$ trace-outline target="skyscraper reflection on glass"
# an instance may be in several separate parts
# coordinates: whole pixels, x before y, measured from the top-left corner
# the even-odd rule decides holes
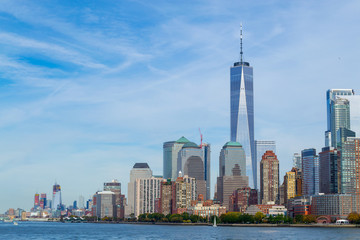
[[[253,69],[248,62],[244,62],[235,62],[233,67],[230,70],[230,80],[231,84],[230,88],[231,120],[231,141],[238,142],[243,146],[246,156],[246,174],[249,178],[249,185],[254,189],[257,168],[256,167],[255,149],[254,132],[254,113],[253,90]]]

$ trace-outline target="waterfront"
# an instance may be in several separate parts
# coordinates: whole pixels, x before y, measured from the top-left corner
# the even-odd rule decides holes
[[[116,224],[71,223],[25,222],[20,222],[18,226],[8,223],[0,223],[0,239],[51,239],[55,240],[60,239],[230,239],[325,239],[360,239],[360,229],[354,228],[310,228],[262,227],[220,227],[214,228],[210,226],[181,226],[159,225]]]

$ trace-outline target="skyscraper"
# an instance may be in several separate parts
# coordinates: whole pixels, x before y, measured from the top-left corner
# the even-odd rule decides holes
[[[230,105],[231,117],[230,121],[231,131],[231,141],[240,143],[244,148],[246,156],[246,167],[247,169],[246,174],[249,178],[250,186],[254,187],[256,172],[255,146],[254,137],[254,112],[253,89],[253,69],[248,62],[243,62],[242,41],[242,31],[241,29],[240,46],[240,62],[235,62],[233,66],[230,69]]]
[[[178,153],[182,148],[184,144],[191,142],[183,136],[184,137],[182,137],[176,141],[169,141],[164,143],[163,146],[163,177],[166,179],[170,178],[173,181],[175,181],[178,175],[178,169],[177,165]]]
[[[360,136],[360,95],[351,95],[349,96],[342,96],[342,98],[346,99],[349,101],[350,113],[350,129],[355,132],[357,136]]]
[[[302,168],[301,155],[298,153],[294,153],[293,158],[293,167],[294,167],[300,170],[301,172]]]
[[[36,208],[40,206],[40,195],[37,193],[36,192],[34,199],[34,208]]]
[[[128,184],[128,204],[124,213],[128,216],[133,213],[134,215],[135,211],[135,206],[134,208],[135,202],[135,183],[136,179],[140,178],[143,179],[151,178],[152,176],[152,171],[147,163],[136,163],[133,167],[133,168],[130,172],[130,181]]]
[[[341,172],[342,170],[341,179],[341,193],[350,194],[353,196],[353,207],[352,211],[356,212],[360,212],[360,138],[356,137],[348,137],[344,143],[342,148],[341,157]]]
[[[110,182],[108,182],[104,183],[104,187],[103,190],[106,191],[110,191],[114,193],[115,195],[115,205],[116,217],[119,218],[123,218],[124,216],[124,208],[125,196],[121,194],[121,183],[120,183],[115,179]]]
[[[187,175],[196,179],[197,194],[202,194],[206,199],[210,199],[210,144],[205,144],[203,147],[199,146],[195,143],[189,141],[183,145],[181,149],[178,153],[177,172],[181,172],[185,175]]]
[[[302,160],[302,194],[305,195],[315,195],[319,193],[319,158],[316,154],[316,150],[312,148],[310,149],[306,149],[301,152]]]
[[[236,142],[227,142],[223,147],[220,153],[219,162],[219,176],[217,179],[217,199],[225,206],[229,209],[229,198],[233,193],[236,189],[241,188],[248,187],[248,178],[245,173],[246,169],[246,160],[245,153],[240,143]]]
[[[339,177],[338,171],[340,168],[340,152],[336,149],[332,147],[324,147],[320,153],[319,154],[319,192],[321,193],[330,194],[334,194],[339,192],[339,182],[338,175]]]
[[[262,159],[260,163],[260,197],[262,204],[266,204],[269,202],[275,202],[277,199],[279,191],[279,162],[274,152],[270,151],[266,151],[266,152],[262,157]]]
[[[354,95],[354,90],[352,89],[329,89],[326,94],[327,112],[327,130],[325,133],[325,145],[326,147],[330,146],[332,147],[336,147],[336,124],[333,122],[335,118],[334,113],[334,104],[336,100],[337,96],[343,97],[348,96]]]
[[[56,211],[57,210],[62,210],[62,202],[61,193],[61,189],[60,184],[59,186],[56,182],[53,186],[53,196],[52,205],[52,209]]]
[[[262,157],[265,153],[267,151],[273,151],[276,155],[276,145],[275,141],[270,141],[256,140],[255,143],[255,148],[256,170],[255,174],[254,180],[255,178],[255,185],[254,183],[256,189],[260,189],[260,163],[262,159]]]

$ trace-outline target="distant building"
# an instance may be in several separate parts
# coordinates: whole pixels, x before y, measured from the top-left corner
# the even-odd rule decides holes
[[[342,98],[344,98],[348,100],[349,101],[350,113],[350,124],[351,122],[350,129],[354,132],[355,132],[358,137],[360,136],[360,95],[348,95],[346,96],[342,96]]]
[[[137,217],[141,214],[148,213],[154,213],[156,208],[155,201],[156,199],[160,198],[160,195],[161,183],[166,180],[162,178],[158,178],[152,177],[150,178],[137,178],[135,181],[135,217]]]
[[[59,185],[55,183],[55,185],[53,185],[53,192],[52,209],[55,210],[62,210],[63,207],[62,206],[61,189],[60,185]]]
[[[298,153],[294,153],[293,158],[293,167],[294,167],[300,170],[300,171],[302,170],[302,166],[301,155]]]
[[[302,151],[302,194],[305,195],[315,195],[319,193],[319,159],[317,155],[316,154],[316,150],[312,148],[310,149],[306,149]]]
[[[327,106],[327,130],[325,133],[325,147],[336,147],[336,132],[339,127],[345,127],[350,130],[350,126],[347,126],[344,120],[348,115],[346,112],[347,110],[349,113],[349,104],[344,102],[341,103],[336,101],[338,97],[345,98],[349,96],[354,95],[354,89],[329,89],[326,94]],[[348,108],[348,110],[345,109]]]
[[[296,171],[289,171],[288,173],[287,171],[284,177],[284,203],[286,207],[288,203],[288,200],[295,197],[296,195]]]
[[[115,179],[110,182],[108,182],[104,183],[104,191],[110,191],[114,193],[115,195],[115,201],[116,217],[119,218],[124,218],[125,210],[125,201],[126,203],[125,195],[122,195],[121,192],[121,183],[120,183]]]
[[[79,197],[78,206],[80,209],[84,209],[85,207],[84,197],[81,195]]]
[[[45,208],[47,204],[46,194],[45,193],[41,193],[40,198],[40,207],[41,209],[45,209]]]
[[[276,155],[276,143],[277,142],[273,141],[255,140],[256,168],[255,176],[256,174],[255,181],[255,189],[260,189],[260,163],[262,159],[262,157],[265,153],[267,151],[273,151]]]
[[[152,175],[152,171],[147,163],[136,163],[130,172],[130,181],[128,184],[128,202],[125,213],[126,216],[130,216],[130,215],[135,213],[135,183],[136,179],[140,178],[143,179],[151,178],[153,174]]]
[[[99,218],[109,217],[111,218],[116,217],[115,199],[115,195],[113,192],[109,191],[104,191],[96,193],[96,201],[93,202],[96,203],[96,216]]]
[[[319,154],[319,192],[322,193],[327,194],[331,194],[338,193],[339,189],[338,187],[339,183],[338,175],[339,177],[340,173],[337,171],[340,167],[340,152],[336,149],[332,147],[324,147],[320,153]]]
[[[279,191],[279,162],[274,152],[270,151],[266,151],[266,152],[262,157],[262,159],[260,165],[260,197],[261,201],[263,204],[267,204],[269,202],[275,202],[277,199]]]
[[[173,183],[170,178],[167,181],[161,182],[160,190],[160,194],[159,203],[160,207],[159,212],[165,215],[171,214],[172,212],[172,208],[173,202],[172,204],[173,196]]]
[[[40,195],[37,193],[36,192],[34,199],[34,208],[36,208],[40,206]]]

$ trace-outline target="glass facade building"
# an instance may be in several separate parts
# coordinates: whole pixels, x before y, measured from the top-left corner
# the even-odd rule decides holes
[[[253,69],[248,62],[235,62],[233,66],[230,69],[230,105],[231,117],[230,121],[231,131],[231,141],[238,142],[243,146],[246,156],[246,174],[249,178],[249,183],[251,187],[255,187],[257,167],[256,166],[255,150],[254,131],[254,117],[253,82]]]
[[[316,154],[316,150],[312,148],[310,149],[306,149],[301,152],[302,162],[302,194],[305,195],[317,195],[319,192],[319,158]]]
[[[260,140],[256,140],[255,143],[255,151],[256,167],[255,178],[254,176],[255,181],[254,184],[255,188],[259,190],[260,188],[260,163],[262,159],[262,157],[265,153],[267,151],[271,151],[275,153],[276,155],[276,145],[275,141],[268,141]]]
[[[55,183],[55,185],[53,185],[53,197],[52,204],[53,202],[52,206],[53,210],[62,210],[62,202],[61,193],[61,189],[60,185],[59,185]]]
[[[357,136],[360,136],[360,95],[355,95],[351,96],[347,96],[341,97],[348,100],[349,101],[350,113],[350,129],[355,132]]]
[[[327,112],[327,130],[325,133],[325,145],[326,147],[330,146],[332,147],[336,147],[336,133],[335,124],[333,123],[334,119],[334,104],[335,102],[337,97],[341,97],[350,96],[354,95],[354,90],[352,89],[329,89],[326,94]]]
[[[234,142],[227,142],[223,147],[220,153],[219,162],[219,175],[220,177],[227,176],[233,176],[233,170],[237,167],[238,167],[240,171],[240,175],[245,176],[246,174],[246,160],[245,153],[240,143]]]

